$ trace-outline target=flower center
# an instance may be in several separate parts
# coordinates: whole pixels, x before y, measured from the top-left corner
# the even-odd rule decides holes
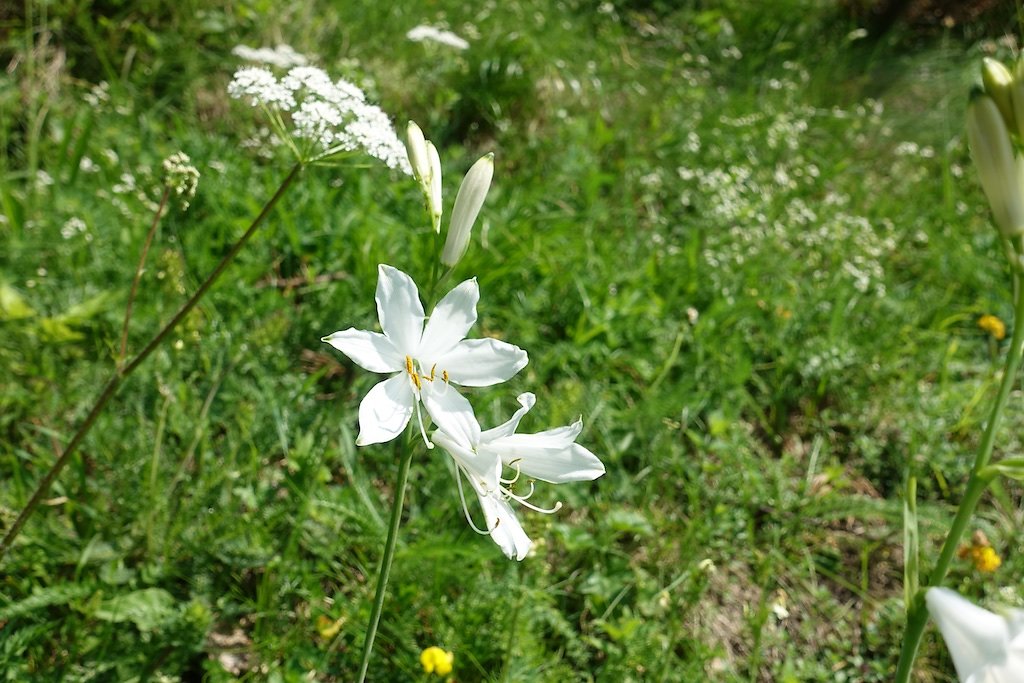
[[[412,357],[407,355],[405,358],[405,369],[415,387],[418,391],[422,390],[422,381],[434,382],[437,377],[437,363],[433,364],[429,374],[424,373],[418,363]],[[440,379],[446,383],[449,383],[449,375],[447,370],[442,369]]]

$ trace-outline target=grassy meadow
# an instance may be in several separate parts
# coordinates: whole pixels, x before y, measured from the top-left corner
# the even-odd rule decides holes
[[[519,514],[536,547],[520,564],[468,527],[445,453],[421,449],[413,461],[401,534],[369,681],[427,680],[418,657],[431,644],[454,652],[456,681],[888,681],[896,665],[903,629],[903,492],[908,473],[916,477],[923,563],[933,560],[958,501],[999,375],[1006,343],[977,325],[984,314],[1011,321],[1008,267],[964,143],[964,109],[982,54],[1010,57],[1015,12],[928,30],[899,25],[880,38],[864,35],[859,20],[827,0],[684,2],[272,2],[268,0],[28,2],[0,11],[0,456],[0,531],[9,527],[114,370],[129,287],[160,195],[162,159],[183,150],[202,175],[188,211],[173,201],[155,236],[134,309],[127,345],[136,352],[196,288],[275,190],[293,163],[255,111],[225,94],[239,60],[231,48],[287,43],[332,74],[358,83],[398,124],[414,119],[440,149],[448,213],[460,178],[479,155],[495,152],[494,183],[452,284],[476,275],[482,292],[474,335],[502,338],[530,351],[530,364],[506,385],[470,392],[484,427],[506,420],[522,390],[538,394],[526,432],[585,420],[580,441],[603,460],[608,474],[592,482],[538,487],[538,501],[565,504],[557,515]],[[374,297],[379,262],[419,275],[432,268],[431,234],[417,183],[370,159],[307,168],[213,290],[118,392],[0,564],[0,678],[9,681],[349,681],[358,665],[396,476],[395,445],[355,447],[358,402],[379,379],[319,340],[342,328],[378,329]],[[974,600],[1024,606],[1020,485],[1005,482],[987,494],[969,532],[982,531],[1003,561],[993,573],[958,559],[947,583]],[[956,680],[945,646],[931,627],[916,666],[919,682]],[[997,440],[997,454],[1021,452],[1024,403],[1015,394]],[[418,24],[447,27],[471,43],[467,50],[404,38]]]

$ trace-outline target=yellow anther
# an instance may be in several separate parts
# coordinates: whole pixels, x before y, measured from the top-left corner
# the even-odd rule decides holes
[[[449,376],[447,370],[443,370],[442,373],[442,378],[445,383],[449,383]]]
[[[436,363],[432,366],[431,370],[430,375],[428,379],[430,381],[434,381],[435,377],[436,367]]]
[[[413,360],[410,356],[405,356],[405,365],[407,373],[411,375],[415,375],[414,369]]]

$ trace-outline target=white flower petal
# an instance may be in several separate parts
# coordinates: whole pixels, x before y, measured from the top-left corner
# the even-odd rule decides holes
[[[479,289],[475,277],[462,283],[450,291],[434,308],[424,329],[416,357],[426,365],[432,365],[433,361],[450,351],[464,338],[477,319],[476,307],[479,300]]]
[[[412,355],[419,345],[425,317],[424,311],[418,295],[418,290],[413,280],[405,273],[388,265],[380,264],[378,270],[378,281],[376,293],[376,300],[380,324],[384,332],[401,355]]]
[[[499,546],[509,559],[523,560],[529,552],[532,543],[525,533],[508,503],[496,495],[479,495],[479,501],[484,512],[485,522],[492,538]]]
[[[364,397],[359,408],[360,433],[355,444],[362,446],[390,441],[400,434],[409,422],[416,399],[408,376],[403,373],[378,383]]]
[[[437,359],[438,367],[448,372],[449,380],[459,385],[480,387],[494,385],[508,380],[528,364],[528,356],[525,351],[513,345],[493,339],[462,340],[449,352]]]
[[[501,425],[485,431],[481,435],[481,442],[484,443],[494,440],[498,438],[514,434],[522,418],[534,405],[536,401],[535,395],[529,392],[525,392],[516,399],[520,403],[521,407],[509,420]]]
[[[391,341],[384,334],[350,328],[346,330],[336,332],[321,339],[343,353],[358,365],[367,370],[380,373],[400,371],[404,369],[404,357],[395,348]]]
[[[440,429],[448,434],[457,443],[475,446],[480,440],[480,427],[469,401],[453,387],[437,378],[434,382],[423,381],[420,395],[427,412]]]
[[[566,445],[556,446],[551,444],[564,441],[563,436],[551,437],[551,433],[567,434],[577,430],[569,426],[536,434],[515,434],[503,437],[481,446],[479,450],[497,455],[505,464],[518,470],[529,477],[556,484],[574,481],[590,481],[605,474],[605,466],[592,452],[571,440]]]
[[[933,586],[926,591],[927,608],[939,627],[952,657],[959,678],[964,681],[974,676],[979,676],[974,680],[986,680],[987,668],[1005,661],[1009,640],[1009,631],[1007,623],[1003,618],[970,602],[951,589]]]
[[[432,434],[433,443],[441,446],[464,470],[472,485],[478,494],[495,491],[498,487],[501,468],[500,460],[492,454],[478,452],[473,446],[454,438],[443,430],[439,429]]]

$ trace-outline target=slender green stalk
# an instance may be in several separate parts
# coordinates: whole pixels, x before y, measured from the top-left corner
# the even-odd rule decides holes
[[[4,557],[26,522],[48,491],[53,482],[70,460],[71,456],[92,428],[103,409],[116,392],[119,386],[160,344],[190,312],[230,264],[283,196],[304,166],[298,163],[287,176],[250,226],[218,264],[213,271],[175,315],[128,364],[115,370],[85,419],[76,432],[67,446],[40,481],[32,496],[0,543],[0,561]]]
[[[165,184],[162,196],[142,248],[138,265],[135,272],[127,301],[122,331],[119,354],[117,360],[118,365],[123,364],[127,351],[128,334],[133,305],[152,241],[171,192],[170,184]]]
[[[1021,290],[1021,276],[1014,271],[1013,279],[1015,302],[1013,333],[1005,364],[1001,382],[963,497],[935,565],[928,578],[927,586],[938,586],[943,582],[957,548],[970,522],[974,511],[990,480],[981,473],[990,461],[998,424],[1014,384],[1024,348],[1024,294]],[[907,613],[907,624],[896,674],[894,679],[895,683],[908,683],[928,617],[923,591],[918,591]]]
[[[412,445],[416,432],[414,425],[410,424],[403,444],[386,542],[377,581],[374,603],[365,638],[361,666],[357,681],[363,683],[368,669],[374,641],[382,613],[387,584],[394,555],[404,504],[404,498],[413,451]]]

